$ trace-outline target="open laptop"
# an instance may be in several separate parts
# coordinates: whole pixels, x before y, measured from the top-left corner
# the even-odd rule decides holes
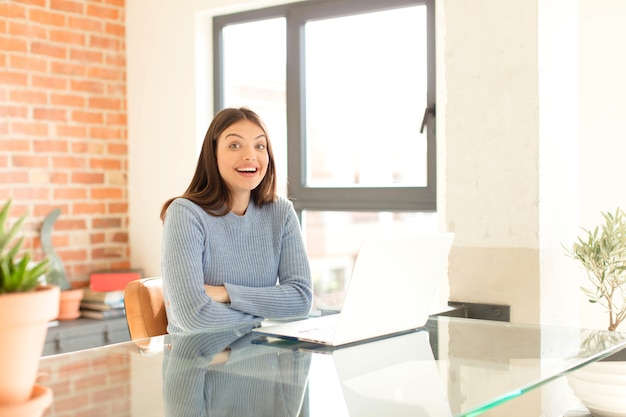
[[[366,239],[360,247],[341,311],[340,313],[273,325],[265,325],[252,331],[265,335],[333,346],[337,346],[418,328],[425,325],[432,307],[440,281],[446,272],[449,252],[454,238],[454,233],[441,233],[443,234],[404,236],[387,238],[381,237]]]

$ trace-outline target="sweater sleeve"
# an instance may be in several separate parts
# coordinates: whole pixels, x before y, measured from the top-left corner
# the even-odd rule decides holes
[[[204,287],[204,274],[202,264],[205,235],[201,218],[201,214],[187,205],[175,200],[168,209],[164,224],[162,246],[162,258],[161,262],[165,304],[168,321],[168,332],[192,331],[257,321],[261,319],[243,311],[230,308],[224,304],[216,302],[206,295]]]
[[[312,302],[312,288],[310,267],[298,220],[295,212],[291,203],[285,200],[282,206],[283,210],[282,217],[283,223],[279,229],[277,242],[279,254],[278,271],[278,285],[259,287],[237,285],[225,283],[231,301],[230,308],[256,316],[274,319],[294,318],[307,316],[311,310]]]

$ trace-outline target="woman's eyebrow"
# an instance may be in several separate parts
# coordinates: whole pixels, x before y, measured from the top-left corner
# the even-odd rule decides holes
[[[246,139],[240,135],[236,133],[230,133],[226,135],[225,138],[227,138],[231,136],[235,136],[241,139]],[[266,140],[266,135],[262,133],[256,137],[252,139],[254,140],[262,139],[265,138]]]

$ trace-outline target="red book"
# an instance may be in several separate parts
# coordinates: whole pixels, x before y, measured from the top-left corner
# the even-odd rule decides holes
[[[143,278],[143,274],[141,270],[130,270],[118,271],[112,270],[110,271],[95,272],[90,274],[90,290],[103,292],[106,291],[115,291],[124,290],[126,285],[131,281]]]

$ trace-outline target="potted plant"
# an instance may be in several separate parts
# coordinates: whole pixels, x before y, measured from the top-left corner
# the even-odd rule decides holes
[[[8,200],[0,210],[0,341],[0,408],[5,414],[22,415],[24,409],[40,408],[41,413],[51,403],[52,393],[49,389],[35,384],[39,365],[39,359],[43,351],[49,321],[54,319],[58,313],[59,297],[59,287],[40,284],[40,277],[47,272],[49,260],[45,259],[38,262],[32,262],[33,257],[30,252],[20,250],[25,236],[18,236],[23,223],[26,218],[24,213],[12,226],[8,226],[8,215],[12,200]]]
[[[602,214],[604,222],[592,230],[583,229],[583,235],[573,243],[571,250],[567,250],[568,255],[579,261],[586,271],[590,286],[581,288],[590,303],[602,306],[608,313],[608,330],[612,332],[617,330],[620,325],[626,318],[626,214],[618,207],[614,214],[607,212]],[[626,350],[623,350],[602,361],[593,363],[569,376],[568,381],[574,392],[595,417],[609,416],[614,417],[626,417]],[[603,343],[597,338],[586,343]],[[610,337],[603,333],[602,337]]]
[[[596,225],[593,231],[584,229],[584,236],[579,238],[573,245],[569,253],[573,258],[581,262],[587,272],[587,276],[591,284],[591,288],[581,287],[590,303],[597,304],[603,307],[607,310],[609,318],[608,331],[615,331],[626,318],[626,225],[625,214],[619,207],[614,214],[608,213],[602,213],[604,220],[599,229]]]
[[[67,277],[63,264],[53,247],[51,236],[53,225],[61,212],[57,207],[47,215],[44,220],[40,231],[41,245],[50,263],[47,273],[45,277],[45,282],[51,285],[55,285],[59,287],[61,291],[60,297],[59,310],[57,317],[58,320],[72,320],[81,316],[80,303],[84,296],[83,288],[73,288]]]

